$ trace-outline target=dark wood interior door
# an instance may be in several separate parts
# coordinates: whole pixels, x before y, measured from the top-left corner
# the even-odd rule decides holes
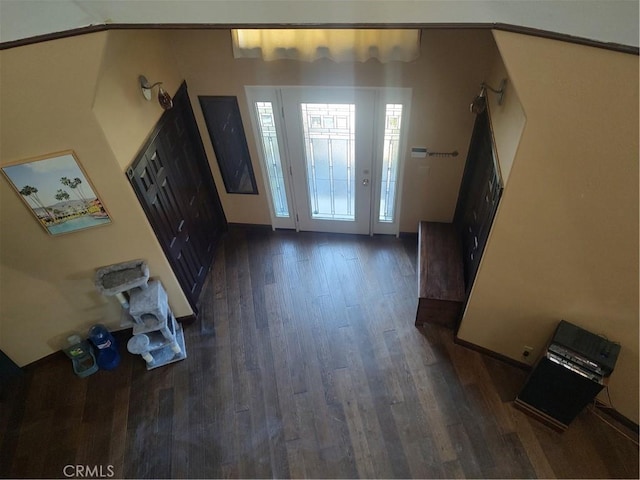
[[[494,146],[489,116],[486,110],[476,117],[468,155],[466,162],[454,218],[454,224],[459,234],[463,251],[465,283],[467,295],[470,291],[485,247],[502,192],[503,187]]]
[[[227,225],[226,220],[211,173],[188,97],[186,85],[184,82],[173,99],[174,107],[164,113],[150,138],[128,171],[127,175],[181,286],[196,314],[198,299],[208,271],[212,264],[216,246]]]
[[[23,375],[23,370],[16,364],[0,349],[0,403],[4,401],[10,390],[13,386],[14,382],[20,380]]]

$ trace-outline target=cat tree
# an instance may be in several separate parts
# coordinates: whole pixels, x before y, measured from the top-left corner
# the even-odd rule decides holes
[[[142,259],[105,266],[97,271],[95,283],[97,288],[102,294],[116,297],[133,321],[133,335],[126,345],[130,353],[140,355],[145,360],[148,370],[187,358],[182,328],[177,322],[169,306],[166,292],[158,280],[149,280],[149,269]]]

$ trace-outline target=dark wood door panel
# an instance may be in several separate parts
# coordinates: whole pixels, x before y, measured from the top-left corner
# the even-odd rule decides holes
[[[143,183],[148,187],[144,196],[147,206],[146,211],[151,222],[156,226],[155,230],[160,241],[165,247],[165,252],[169,259],[175,261],[179,261],[185,244],[185,235],[181,230],[181,224],[184,220],[179,210],[176,209],[170,189],[170,184],[165,177],[162,181],[163,186],[158,185],[158,178],[155,178],[147,160],[150,155],[145,155],[145,161],[141,162],[138,169],[142,171],[138,184]],[[189,272],[185,270],[185,275]],[[138,176],[133,178],[137,180]]]
[[[476,117],[462,181],[454,218],[454,224],[460,236],[463,253],[464,270],[466,289],[468,294],[474,281],[495,214],[502,191],[502,184],[493,143],[493,137],[489,117],[486,111]]]
[[[181,286],[192,307],[196,313],[199,295],[214,257],[215,247],[226,228],[226,221],[199,134],[184,83],[174,98],[174,108],[164,113],[154,132],[137,158],[127,172],[128,177]]]

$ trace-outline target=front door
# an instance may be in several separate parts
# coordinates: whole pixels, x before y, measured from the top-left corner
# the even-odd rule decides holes
[[[405,89],[388,89],[337,87],[247,87],[254,128],[261,150],[271,201],[273,226],[309,231],[367,234],[374,233],[398,233],[397,197],[401,160],[401,127],[406,121],[410,92]]]
[[[362,91],[351,89],[288,89],[283,92],[284,117],[287,127],[288,150],[292,169],[292,177],[295,196],[295,207],[300,230],[368,234],[369,230],[371,195],[372,145],[374,106],[372,91]]]

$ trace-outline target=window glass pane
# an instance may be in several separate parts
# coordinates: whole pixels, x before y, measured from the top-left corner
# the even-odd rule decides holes
[[[310,214],[313,219],[355,221],[355,181],[353,168],[355,144],[355,104],[310,104],[302,103],[301,108],[303,122],[305,149],[305,158],[311,210]]]
[[[394,215],[399,156],[399,144],[401,127],[402,109],[402,104],[386,104],[383,156],[383,161],[379,215],[379,222],[394,222]]]
[[[280,217],[289,218],[289,212],[286,197],[286,192],[284,182],[284,176],[280,157],[272,106],[271,102],[256,102],[255,105],[259,122],[260,135],[267,168],[268,179],[276,217]]]

